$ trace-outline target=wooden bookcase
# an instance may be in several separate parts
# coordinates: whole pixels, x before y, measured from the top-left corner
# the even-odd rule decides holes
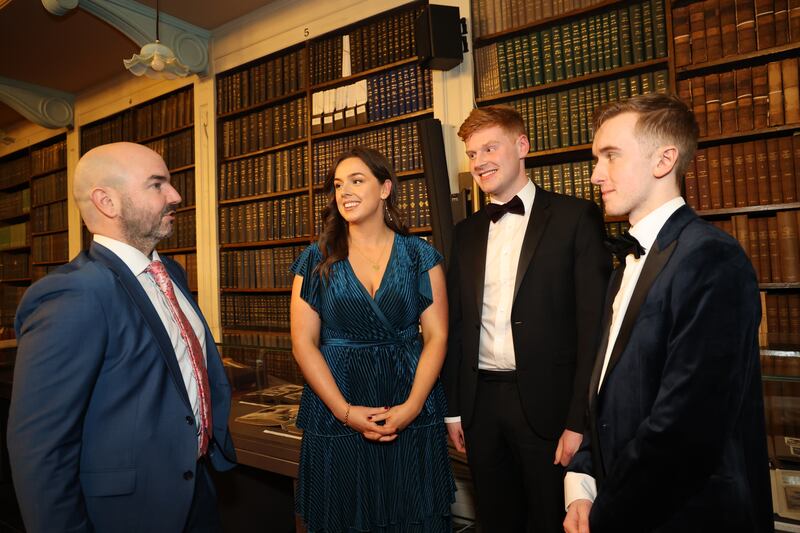
[[[222,73],[217,76],[218,174],[221,310],[223,343],[284,347],[288,344],[288,309],[292,277],[288,269],[300,252],[320,236],[321,212],[328,200],[322,188],[324,177],[336,156],[347,147],[360,143],[381,150],[393,164],[400,182],[399,205],[413,233],[430,239],[431,225],[417,122],[433,116],[431,73],[416,64],[413,23],[423,4],[413,3],[375,16]]]
[[[172,236],[160,242],[157,248],[158,252],[175,260],[183,266],[187,273],[190,289],[197,294],[197,273],[194,163],[195,159],[193,104],[193,87],[189,86],[153,99],[82,127],[80,133],[80,149],[81,155],[99,145],[113,142],[128,141],[143,144],[157,152],[164,158],[170,173],[172,184],[181,195],[182,201],[178,208]],[[83,225],[83,243],[87,248],[91,238]]]
[[[24,292],[32,281],[39,279],[58,266],[68,261],[66,167],[66,142],[63,134],[4,157],[0,162],[0,338],[13,338],[13,325],[16,308]]]

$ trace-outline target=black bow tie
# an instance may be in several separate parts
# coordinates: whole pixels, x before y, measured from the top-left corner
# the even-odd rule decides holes
[[[524,215],[525,211],[524,205],[522,201],[518,196],[514,196],[511,200],[504,204],[491,203],[486,205],[485,208],[488,215],[492,222],[496,222],[502,218],[506,213],[510,213],[520,215]]]
[[[638,240],[627,231],[620,235],[608,238],[604,243],[607,249],[613,253],[618,258],[621,263],[624,263],[627,255],[633,254],[636,259],[638,259],[645,254],[645,250],[641,245]]]

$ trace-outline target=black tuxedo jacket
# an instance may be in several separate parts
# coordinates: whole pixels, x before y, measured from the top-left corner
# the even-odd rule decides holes
[[[588,201],[549,192],[537,187],[531,215],[525,235],[516,277],[511,318],[520,399],[526,418],[534,430],[545,439],[557,439],[566,427],[581,433],[585,427],[586,392],[596,349],[607,281],[610,270],[610,258],[602,243],[603,233],[602,216],[596,205]],[[461,416],[463,427],[469,427],[476,399],[478,357],[489,219],[483,209],[456,225],[448,274],[448,295],[450,306],[449,346],[442,376],[447,395],[449,416]]]
[[[606,341],[601,341],[589,391],[589,431],[568,469],[595,476],[599,491],[590,516],[591,533],[724,531],[729,532],[754,532],[773,531],[772,514],[757,334],[761,313],[757,282],[749,260],[735,239],[697,217],[686,205],[669,217],[648,254],[617,337],[599,395],[597,389]],[[611,279],[610,287],[618,286],[619,270]],[[609,317],[605,317],[603,331],[607,333]],[[610,289],[608,307],[616,292]]]

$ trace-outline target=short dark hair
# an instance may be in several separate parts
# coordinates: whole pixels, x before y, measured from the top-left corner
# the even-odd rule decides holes
[[[678,158],[675,164],[676,178],[680,181],[694,156],[697,146],[699,130],[695,116],[685,103],[675,96],[658,93],[649,93],[632,97],[624,100],[606,103],[595,111],[593,118],[593,131],[597,132],[606,121],[624,113],[634,113],[638,116],[635,128],[636,135],[644,142],[650,143],[654,148],[665,143],[675,145],[678,149]]]
[[[473,109],[458,130],[458,134],[462,141],[466,142],[476,131],[495,126],[499,126],[507,132],[513,135],[526,135],[526,127],[521,115],[513,107],[502,105],[497,105]]]

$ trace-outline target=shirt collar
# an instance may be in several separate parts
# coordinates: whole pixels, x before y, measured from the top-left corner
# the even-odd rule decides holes
[[[95,234],[93,240],[108,249],[123,261],[135,276],[137,276],[145,271],[151,262],[159,259],[157,251],[153,250],[153,256],[152,260],[145,255],[139,250],[128,244],[103,235]]]
[[[530,214],[532,207],[535,197],[536,191],[536,186],[529,179],[524,187],[515,194],[521,199],[525,208],[525,214]],[[493,198],[491,203],[496,203],[498,204],[503,203],[498,201]]]
[[[629,230],[630,234],[635,237],[648,253],[651,248],[663,226],[672,214],[686,203],[682,197],[678,196],[663,204],[648,214]]]

